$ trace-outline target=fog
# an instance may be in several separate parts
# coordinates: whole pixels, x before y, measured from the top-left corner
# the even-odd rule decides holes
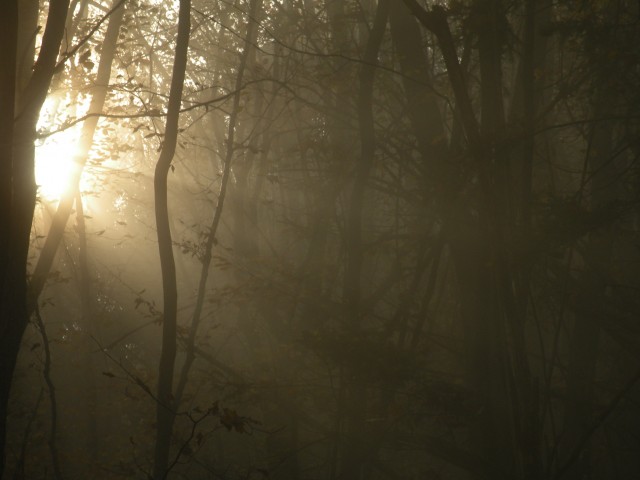
[[[472,0],[459,2],[316,0],[98,0],[12,0],[2,7],[0,137],[0,394],[1,479],[272,479],[276,480],[481,479],[636,479],[640,424],[640,280],[639,189],[640,38],[638,2],[622,1]]]

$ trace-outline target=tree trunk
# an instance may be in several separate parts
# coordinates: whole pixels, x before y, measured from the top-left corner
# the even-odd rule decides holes
[[[610,225],[590,233],[585,250],[585,269],[582,280],[582,286],[577,299],[575,317],[568,343],[567,391],[565,401],[565,425],[562,441],[563,453],[560,466],[567,480],[579,480],[588,477],[590,457],[589,444],[590,429],[594,421],[594,388],[601,324],[607,314],[603,306],[608,302],[606,290],[613,244]],[[612,157],[613,133],[614,125],[612,120],[595,122],[591,130],[586,160],[592,173],[591,194],[592,209],[611,207],[617,196],[617,178],[620,174]],[[617,104],[601,85],[596,87],[594,118],[607,117],[608,106]]]
[[[235,150],[234,146],[238,116],[240,112],[240,103],[245,71],[250,54],[257,35],[257,31],[254,19],[257,12],[261,7],[262,0],[252,0],[249,15],[249,21],[246,36],[235,83],[232,111],[230,116],[225,145],[225,151],[222,180],[216,206],[205,245],[195,306],[186,347],[186,358],[181,371],[176,394],[176,403],[179,404],[185,388],[190,370],[195,358],[195,342],[203,308],[212,258],[213,248],[216,243],[216,238],[224,207],[231,173],[231,166]]]
[[[95,85],[90,92],[92,96],[88,112],[91,116],[85,120],[78,144],[77,152],[74,156],[74,166],[72,175],[60,201],[45,242],[30,280],[28,296],[28,311],[31,313],[44,286],[66,227],[79,187],[81,176],[90,150],[93,144],[93,139],[104,105],[107,94],[112,65],[116,49],[116,44],[125,9],[120,0],[113,0],[115,9],[110,18],[101,53]]]
[[[402,0],[393,0],[390,15],[391,36],[403,77],[402,81],[407,102],[407,111],[424,165],[425,186],[432,188],[437,187],[440,193],[453,189],[451,182],[450,165],[445,164],[447,157],[447,141],[443,118],[438,105],[427,60],[422,50],[422,40],[417,22]]]
[[[177,142],[179,113],[181,104],[187,59],[190,30],[190,0],[180,0],[178,24],[178,32],[168,107],[164,141],[159,159],[156,165],[154,180],[155,207],[157,231],[163,286],[163,318],[162,347],[159,367],[157,397],[157,426],[153,473],[154,480],[162,480],[168,476],[170,447],[176,407],[173,397],[173,381],[176,352],[177,298],[176,272],[169,218],[167,180]]]
[[[0,20],[0,63],[3,67],[0,73],[0,142],[0,478],[2,478],[5,464],[5,453],[7,410],[10,385],[21,337],[26,324],[25,319],[18,317],[15,311],[12,273],[10,269],[12,228],[11,221],[13,198],[12,192],[14,115],[16,83],[16,53],[18,41],[18,0],[12,0],[5,4]]]
[[[356,339],[362,334],[361,287],[363,259],[362,224],[366,187],[375,156],[375,136],[373,102],[374,83],[378,54],[388,21],[390,0],[379,0],[372,28],[368,38],[359,77],[358,114],[361,150],[355,168],[353,184],[347,210],[345,242],[347,260],[345,267],[342,299],[345,313],[345,332],[351,338]],[[346,416],[345,421],[344,446],[341,458],[340,479],[350,479],[357,480],[362,478],[367,452],[371,450],[365,428],[365,414],[367,407],[366,385],[361,372],[349,371],[350,367],[345,367],[341,378],[345,405],[344,412]]]
[[[19,40],[14,26],[18,26],[17,3],[11,2],[2,19],[10,24],[1,26],[5,42],[2,47],[6,55],[3,69],[7,69],[2,79],[3,95],[7,95],[7,110],[2,109],[2,127],[7,127],[9,123],[14,123],[11,137],[2,129],[3,141],[0,145],[2,156],[2,181],[11,182],[9,190],[11,197],[9,204],[3,204],[0,229],[0,241],[6,242],[0,262],[0,343],[0,477],[4,469],[7,409],[12,378],[22,337],[29,319],[26,306],[27,292],[27,259],[30,241],[31,226],[36,198],[36,190],[34,166],[34,145],[36,124],[51,81],[63,33],[69,0],[51,0],[39,55],[24,93],[17,101],[17,110],[13,110],[16,87],[16,57]],[[7,191],[2,187],[3,195],[7,196]],[[27,36],[33,32],[24,32]]]

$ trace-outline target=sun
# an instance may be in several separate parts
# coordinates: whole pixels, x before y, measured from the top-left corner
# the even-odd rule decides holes
[[[83,129],[83,125],[79,123],[68,128],[60,130],[47,136],[36,144],[35,157],[35,178],[40,198],[48,202],[59,200],[64,194],[74,187],[73,182],[81,166],[78,162],[83,157],[79,142]],[[43,131],[49,130],[61,124],[65,118],[69,118],[83,114],[88,107],[89,98],[74,98],[73,108],[69,107],[72,99],[68,95],[52,95],[44,102],[37,128]],[[81,188],[87,187],[87,172],[82,172]]]
[[[76,149],[77,141],[75,137],[72,133],[61,132],[48,138],[41,144],[36,147],[35,168],[35,176],[38,187],[38,192],[41,198],[51,201],[59,199],[63,194],[69,190],[74,168],[78,168],[75,163]]]

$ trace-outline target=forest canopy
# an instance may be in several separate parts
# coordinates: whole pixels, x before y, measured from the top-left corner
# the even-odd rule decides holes
[[[624,0],[6,0],[0,9],[0,479],[144,478],[328,480],[437,479],[629,479],[639,477],[640,421],[640,3]]]

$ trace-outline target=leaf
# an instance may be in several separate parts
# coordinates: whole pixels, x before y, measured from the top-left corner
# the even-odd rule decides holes
[[[229,431],[234,430],[239,433],[245,433],[245,419],[237,414],[235,410],[224,408],[223,413],[220,417],[220,423]]]

